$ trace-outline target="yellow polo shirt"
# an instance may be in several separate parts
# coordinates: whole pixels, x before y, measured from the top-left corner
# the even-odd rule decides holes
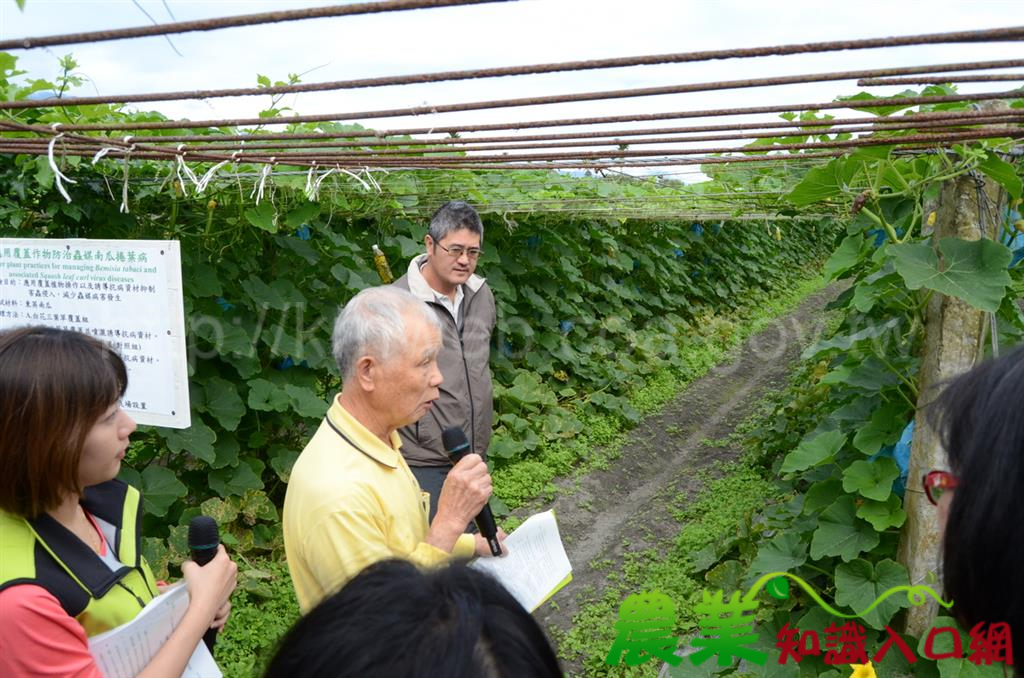
[[[348,442],[324,420],[295,463],[290,476],[283,509],[283,531],[287,561],[300,608],[305,613],[371,563],[390,558],[406,559],[420,566],[436,565],[455,557],[472,557],[476,540],[470,534],[461,535],[450,554],[424,542],[428,531],[429,495],[422,491],[398,450],[401,444],[397,431],[391,433],[391,446],[386,445],[346,411],[335,397],[326,417],[348,438]]]

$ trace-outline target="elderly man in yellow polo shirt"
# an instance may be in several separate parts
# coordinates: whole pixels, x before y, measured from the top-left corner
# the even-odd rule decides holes
[[[442,489],[435,518],[428,526],[429,496],[422,491],[399,451],[401,444],[397,429],[424,416],[438,396],[442,377],[436,362],[443,341],[436,314],[406,290],[390,286],[366,289],[351,299],[336,319],[332,337],[333,353],[343,379],[342,392],[335,397],[323,421],[292,468],[283,510],[283,530],[287,560],[301,610],[306,612],[372,562],[398,557],[426,567],[452,558],[491,554],[486,543],[480,535],[462,534],[467,524],[478,514],[492,493],[491,479],[479,454],[467,455],[452,469]]]

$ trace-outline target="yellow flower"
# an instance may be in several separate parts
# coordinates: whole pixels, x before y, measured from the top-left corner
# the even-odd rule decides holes
[[[870,661],[868,663],[861,665],[855,664],[851,664],[853,671],[850,678],[877,678],[875,671]]]

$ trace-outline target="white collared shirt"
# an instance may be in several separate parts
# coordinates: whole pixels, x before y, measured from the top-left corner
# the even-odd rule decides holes
[[[461,306],[464,298],[463,285],[459,284],[456,288],[456,293],[454,301],[447,295],[440,293],[435,290],[431,289],[435,296],[435,300],[447,309],[451,314],[457,325],[460,321],[461,311]]]

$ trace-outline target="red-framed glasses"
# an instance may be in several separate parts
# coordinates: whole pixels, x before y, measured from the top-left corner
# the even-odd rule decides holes
[[[949,472],[941,470],[932,470],[923,476],[923,485],[925,493],[928,499],[933,505],[937,505],[944,492],[956,488],[958,484],[957,478]]]

